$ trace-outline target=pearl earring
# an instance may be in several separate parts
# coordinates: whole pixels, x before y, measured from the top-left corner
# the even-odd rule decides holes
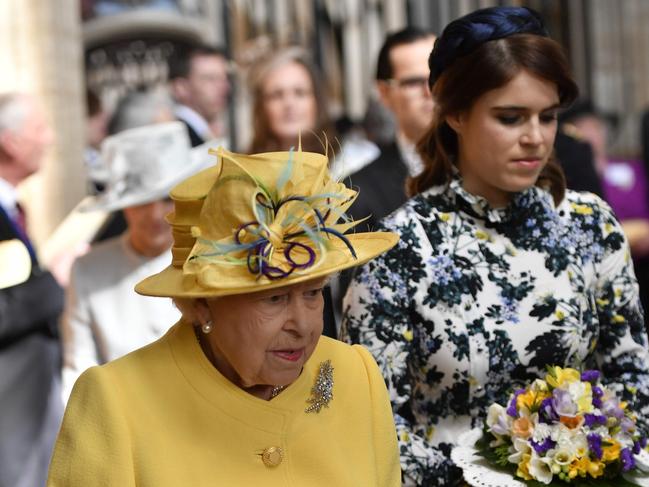
[[[210,320],[208,320],[208,321],[201,325],[201,331],[205,334],[207,335],[208,334],[212,331],[213,326],[213,322]]]

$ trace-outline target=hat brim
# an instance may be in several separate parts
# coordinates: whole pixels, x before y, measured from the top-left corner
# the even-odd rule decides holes
[[[295,272],[283,279],[271,280],[264,278],[242,282],[241,286],[217,287],[206,288],[198,285],[194,279],[188,279],[180,267],[169,266],[161,272],[145,279],[135,286],[135,291],[142,295],[158,297],[193,298],[206,298],[259,292],[275,288],[283,287],[329,275],[342,270],[360,265],[383,253],[398,243],[399,238],[397,234],[389,232],[353,233],[346,236],[356,252],[357,258],[353,258],[345,245],[339,242],[335,242],[327,253],[324,261],[318,267],[300,272]]]
[[[190,152],[191,156],[187,166],[172,177],[162,181],[157,185],[144,191],[122,195],[111,193],[100,194],[89,199],[78,209],[83,212],[96,211],[100,210],[109,212],[119,210],[126,208],[145,204],[167,198],[172,188],[193,175],[215,164],[217,160],[212,156],[208,154],[209,147],[209,142],[193,148]]]

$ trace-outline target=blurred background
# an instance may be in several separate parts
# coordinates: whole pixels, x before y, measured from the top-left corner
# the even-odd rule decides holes
[[[88,104],[86,94],[88,88],[98,95],[104,110],[111,113],[121,96],[136,89],[164,89],[168,74],[167,59],[183,46],[196,41],[222,46],[230,58],[229,72],[231,87],[229,108],[216,125],[230,141],[230,148],[245,151],[251,141],[251,97],[246,83],[250,69],[282,45],[300,45],[308,51],[321,72],[329,101],[328,109],[341,134],[359,125],[374,141],[391,138],[389,114],[375,101],[374,80],[376,56],[386,33],[411,25],[427,28],[437,33],[451,20],[476,8],[498,5],[525,5],[540,11],[553,37],[566,47],[583,96],[608,115],[613,123],[608,152],[620,157],[641,159],[644,142],[641,135],[641,118],[649,103],[649,3],[645,0],[541,0],[519,1],[459,0],[50,0],[1,0],[0,5],[0,90],[32,91],[43,100],[55,133],[55,143],[42,170],[21,186],[31,214],[30,229],[37,243],[42,243],[87,192],[83,153],[86,142]]]

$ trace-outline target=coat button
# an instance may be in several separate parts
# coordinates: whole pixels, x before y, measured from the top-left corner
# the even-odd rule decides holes
[[[265,449],[262,454],[262,460],[264,464],[268,467],[276,467],[282,462],[283,458],[283,452],[281,448],[273,446]]]

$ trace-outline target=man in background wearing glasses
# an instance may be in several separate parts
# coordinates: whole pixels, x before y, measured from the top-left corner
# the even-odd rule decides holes
[[[378,221],[398,208],[406,201],[405,182],[407,177],[416,175],[422,170],[422,163],[415,149],[415,145],[424,133],[432,118],[434,105],[428,86],[429,69],[428,58],[433,48],[435,37],[432,33],[418,28],[408,27],[387,37],[379,53],[376,76],[378,92],[382,103],[394,116],[396,127],[395,140],[381,147],[381,155],[367,166],[351,176],[352,184],[360,189],[359,195],[351,211],[353,217],[360,218],[371,215],[369,219],[357,227],[357,231],[375,228]]]

